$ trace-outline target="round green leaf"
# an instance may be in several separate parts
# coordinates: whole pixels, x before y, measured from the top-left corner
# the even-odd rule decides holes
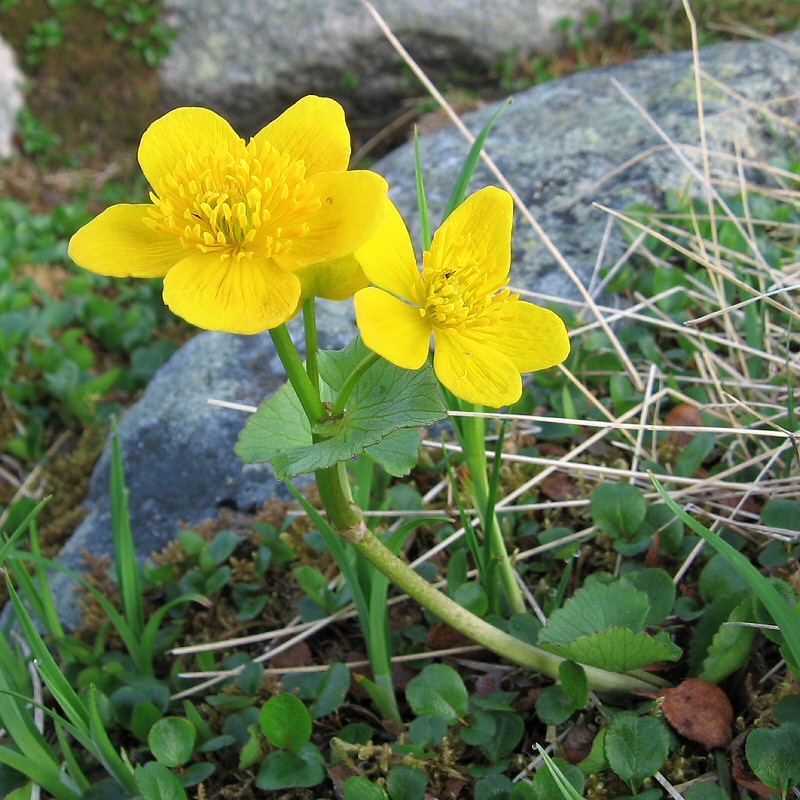
[[[664,570],[656,568],[627,572],[622,578],[623,582],[633,585],[637,589],[645,593],[648,597],[650,604],[646,619],[646,625],[658,625],[668,617],[672,610],[676,597],[675,585],[671,576]]]
[[[151,762],[141,766],[137,766],[134,773],[134,780],[144,800],[186,800],[187,795],[179,779],[164,765],[156,762]]]
[[[324,759],[318,748],[313,743],[308,743],[296,752],[281,750],[270,753],[262,763],[256,779],[256,786],[261,789],[268,790],[278,790],[296,787],[308,787],[317,785],[325,779],[325,768]]]
[[[439,716],[449,724],[453,724],[466,716],[468,708],[468,696],[466,688],[459,674],[449,666],[441,664],[433,664],[425,667],[420,674],[410,681],[406,689],[406,698],[417,716],[428,714]]]
[[[298,751],[309,741],[312,731],[312,720],[309,712],[304,703],[293,695],[284,693],[276,696],[267,701],[261,710],[259,718],[260,727],[266,737],[273,746],[292,751]]]
[[[372,783],[366,778],[359,776],[352,776],[345,781],[344,788],[344,794],[345,800],[387,800],[387,794],[378,786]]]
[[[784,796],[789,790],[800,782],[800,723],[790,722],[773,729],[759,728],[749,734],[746,741],[746,754],[749,765],[761,781]]]
[[[659,720],[653,717],[639,717],[632,713],[622,713],[614,718],[608,727],[605,739],[606,755],[611,769],[634,789],[638,788],[645,779],[655,774],[664,764],[669,752],[669,736],[665,725]]]
[[[158,762],[168,767],[177,767],[186,763],[192,756],[197,735],[195,727],[189,720],[179,717],[165,717],[153,723],[148,735],[148,744],[152,753]]]
[[[427,786],[427,778],[425,772],[421,769],[403,765],[396,765],[390,772],[387,778],[387,790],[391,800],[423,800]]]
[[[592,518],[597,526],[605,533],[613,538],[635,539],[647,513],[647,505],[642,492],[637,488],[629,484],[600,484],[592,494],[590,506]]]

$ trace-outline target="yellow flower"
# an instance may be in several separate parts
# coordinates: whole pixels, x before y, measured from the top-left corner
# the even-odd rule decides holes
[[[279,326],[295,314],[302,299],[313,294],[336,296],[359,287],[360,268],[351,253],[377,231],[386,214],[386,181],[370,171],[347,171],[351,142],[341,106],[330,98],[304,97],[247,142],[218,114],[203,108],[178,108],[153,123],[143,135],[138,154],[143,173],[152,186],[151,204],[123,204],[112,206],[77,232],[70,242],[69,254],[78,265],[95,272],[116,277],[164,278],[163,300],[175,314],[202,328],[250,334]],[[303,287],[303,271],[309,268],[307,287]]]
[[[354,297],[358,325],[365,345],[389,361],[406,369],[419,369],[427,360],[431,334],[435,338],[434,369],[441,383],[456,396],[468,402],[497,408],[517,401],[522,393],[521,373],[543,369],[562,362],[570,352],[569,338],[562,320],[553,312],[522,300],[508,289],[514,204],[508,192],[489,186],[471,196],[447,218],[433,239],[430,251],[423,254],[423,271],[418,269],[410,236],[397,209],[390,203],[388,216],[378,233],[355,253],[374,287],[359,290]]]

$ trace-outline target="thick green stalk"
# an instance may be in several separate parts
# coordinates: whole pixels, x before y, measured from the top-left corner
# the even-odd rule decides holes
[[[325,409],[320,399],[318,388],[314,386],[307,372],[285,325],[270,330],[271,337],[291,383],[312,425],[321,420],[325,415]]]
[[[377,353],[371,353],[362,359],[345,381],[338,394],[333,408],[331,412],[333,416],[344,413],[348,399],[352,391],[355,387],[363,374],[374,364],[381,358]]]
[[[337,469],[334,467],[316,472],[320,494],[333,527],[398,587],[442,620],[477,643],[516,664],[558,679],[559,666],[565,659],[519,640],[495,627],[467,610],[434,587],[419,575],[405,562],[390,551],[367,527],[360,512],[349,499],[349,494]],[[651,692],[656,688],[664,685],[661,679],[641,672],[625,674],[584,666],[590,686],[595,690],[625,693],[641,690]]]
[[[485,449],[485,423],[482,417],[463,417],[462,422],[462,446],[471,473],[474,497],[494,564],[499,573],[505,596],[513,613],[523,613],[526,609],[523,596],[515,576],[513,567],[507,551],[498,518],[493,509],[488,509],[489,487]]]
[[[314,388],[319,392],[318,351],[318,335],[316,322],[315,305],[315,297],[310,297],[303,305],[303,315],[306,349],[306,371]]]

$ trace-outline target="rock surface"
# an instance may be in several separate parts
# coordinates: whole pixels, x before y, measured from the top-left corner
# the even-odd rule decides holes
[[[359,0],[228,0],[222,5],[214,0],[165,0],[165,21],[179,33],[160,71],[170,102],[176,105],[205,105],[222,113],[243,131],[255,132],[281,109],[306,93],[336,96],[353,113],[377,116],[400,93],[407,78],[400,59]],[[643,0],[436,0],[374,0],[375,7],[415,58],[427,69],[445,80],[459,71],[475,75],[501,60],[536,52],[552,51],[565,40],[559,22],[572,19],[571,30],[590,36],[608,22]],[[580,25],[589,18],[596,18],[598,25]]]
[[[517,97],[497,124],[486,146],[573,268],[587,281],[594,269],[608,216],[592,207],[593,199],[619,209],[632,202],[658,203],[665,188],[682,185],[688,173],[671,150],[651,150],[664,142],[613,86],[612,78],[628,89],[676,142],[698,143],[691,54],[681,53],[573,76],[535,88]],[[203,332],[176,354],[158,374],[143,397],[122,420],[120,428],[131,496],[132,525],[142,557],[173,539],[180,520],[193,524],[215,515],[222,504],[246,510],[286,491],[270,477],[268,469],[242,465],[232,451],[245,417],[239,412],[209,407],[207,397],[255,404],[284,379],[267,333],[249,338]],[[796,93],[800,68],[788,52],[770,44],[735,44],[713,46],[702,53],[703,69],[755,103]],[[770,140],[758,115],[744,110],[721,90],[707,87],[705,100],[710,146],[730,149],[736,142],[744,156],[771,157],[782,147]],[[577,291],[530,228],[517,219],[512,285],[566,297],[575,296]],[[422,140],[426,184],[434,218],[440,214],[468,148],[460,134],[449,128]],[[96,468],[88,501],[90,512],[62,553],[64,561],[77,566],[83,547],[97,554],[110,553],[108,452]],[[374,167],[389,179],[393,198],[409,221],[415,219],[414,156],[410,146],[404,146]],[[354,333],[352,303],[319,304],[324,346],[341,346]],[[608,239],[603,264],[611,264],[623,252],[624,242],[616,227]],[[477,131],[494,111],[490,107],[466,118],[469,127]],[[772,110],[797,117],[797,109],[775,103]],[[650,153],[625,170],[611,172],[632,158]],[[493,180],[482,170],[475,187]],[[786,40],[800,46],[800,33]],[[301,330],[297,321],[292,321],[293,336]]]
[[[16,130],[16,124],[17,116],[23,106],[24,100],[22,91],[23,81],[23,76],[18,67],[14,53],[10,46],[0,36],[0,160],[8,158],[13,154],[13,137]]]

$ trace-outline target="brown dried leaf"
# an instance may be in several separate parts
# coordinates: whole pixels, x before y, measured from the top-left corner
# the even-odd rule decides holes
[[[287,650],[277,654],[270,660],[270,666],[277,668],[290,668],[306,666],[310,664],[312,659],[311,651],[308,645],[305,641],[300,641]]]
[[[561,756],[571,764],[577,764],[587,758],[589,754],[597,732],[592,730],[585,725],[580,724],[575,726],[568,732],[561,745]]]
[[[665,425],[672,426],[686,426],[699,427],[703,425],[699,410],[694,406],[686,403],[682,403],[673,407],[666,416],[665,421]],[[669,439],[672,445],[677,448],[682,449],[694,438],[694,434],[687,432],[671,432]]]
[[[542,493],[551,500],[560,501],[574,499],[580,497],[581,491],[574,480],[564,472],[555,472],[542,481],[541,486]]]
[[[660,695],[663,699],[662,708],[665,718],[679,733],[687,738],[711,748],[721,748],[729,744],[732,737],[733,708],[727,695],[717,686],[711,682],[696,678],[689,678],[674,688],[664,690]]]
[[[474,644],[474,642],[458,631],[445,623],[437,623],[431,627],[426,644],[431,648],[435,650],[445,650]]]

